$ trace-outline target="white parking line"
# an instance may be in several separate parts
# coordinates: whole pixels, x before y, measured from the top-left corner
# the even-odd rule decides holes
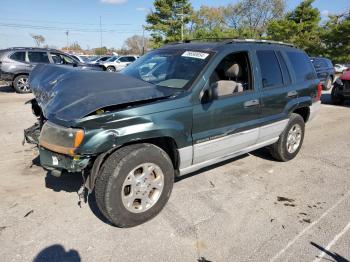
[[[313,222],[308,226],[301,231],[295,238],[288,242],[288,244],[282,249],[272,258],[269,260],[272,262],[276,261],[279,257],[287,251],[293,244],[309,230],[313,227],[318,223],[334,209],[343,201],[347,198],[350,193],[349,191],[347,194],[346,194],[341,198],[331,207],[325,212],[316,220]]]
[[[332,241],[325,247],[325,250],[330,251],[331,248],[340,238],[341,237],[350,229],[350,221],[348,225],[347,223],[347,225],[340,233],[336,235]],[[313,262],[319,262],[326,254],[323,250],[319,255]]]

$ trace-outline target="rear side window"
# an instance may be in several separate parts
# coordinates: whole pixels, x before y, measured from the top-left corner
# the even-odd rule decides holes
[[[283,85],[283,80],[281,70],[276,56],[274,51],[272,50],[263,50],[261,51],[257,51],[257,55],[259,62],[261,72],[262,82],[264,88],[268,88],[275,87]]]
[[[136,60],[135,57],[128,57],[128,61],[130,62],[134,62]]]
[[[25,52],[23,51],[19,52],[17,52],[13,53],[10,57],[10,59],[17,61],[24,62],[25,60]]]
[[[39,63],[49,63],[48,54],[45,52],[33,52],[29,51],[28,54],[28,58],[30,62]]]
[[[313,67],[308,56],[304,53],[300,52],[286,52],[287,56],[291,63],[296,77],[296,81],[298,82],[308,80],[316,79],[316,75]]]
[[[122,57],[118,60],[121,62],[128,62],[128,60],[129,62],[128,57]]]
[[[291,83],[291,77],[289,71],[287,67],[284,59],[280,51],[278,51],[277,54],[278,59],[280,64],[281,70],[282,68],[283,77],[283,81],[285,85],[287,85]]]

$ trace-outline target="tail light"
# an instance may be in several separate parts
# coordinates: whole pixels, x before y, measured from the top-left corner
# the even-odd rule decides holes
[[[316,100],[319,101],[321,97],[322,91],[322,86],[321,82],[320,82],[317,87],[317,93]]]

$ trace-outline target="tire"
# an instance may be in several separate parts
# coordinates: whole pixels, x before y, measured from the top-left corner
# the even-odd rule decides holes
[[[26,93],[30,93],[31,91],[28,84],[28,75],[19,75],[14,79],[13,83],[13,87],[17,93],[22,93],[20,94]]]
[[[115,67],[111,66],[108,66],[106,69],[106,71],[111,72],[115,72],[116,71]]]
[[[333,79],[332,76],[328,76],[325,82],[325,84],[324,89],[328,91],[329,90],[332,88]]]
[[[331,100],[332,104],[337,105],[342,105],[344,102],[344,97],[339,95],[336,95],[335,92],[336,92],[338,87],[335,85],[332,90],[331,95]]]
[[[95,193],[97,205],[103,215],[113,224],[118,227],[132,227],[143,223],[153,218],[160,212],[167,202],[170,196],[173,187],[174,179],[174,169],[171,161],[169,157],[163,150],[156,146],[151,144],[136,144],[121,148],[108,157],[102,166],[100,173],[96,180]],[[153,170],[150,172],[144,172],[149,168]],[[142,200],[147,198],[149,202]],[[148,176],[149,180],[145,181]]]
[[[303,118],[298,114],[292,113],[286,128],[280,136],[278,141],[270,147],[270,152],[273,158],[279,161],[285,162],[290,160],[294,158],[299,152],[302,145],[304,139],[305,127],[305,123]],[[291,139],[291,143],[288,143],[288,141],[290,134],[295,132],[297,127],[300,132],[296,139]],[[294,146],[290,148],[288,147],[295,142]]]

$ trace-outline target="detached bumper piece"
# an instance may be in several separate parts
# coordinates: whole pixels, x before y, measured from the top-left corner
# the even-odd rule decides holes
[[[40,128],[40,124],[39,123],[35,123],[34,125],[24,130],[24,139],[23,143],[26,142],[30,144],[33,144],[38,145],[39,143]]]
[[[53,152],[41,147],[39,147],[40,157],[40,162],[42,166],[46,169],[53,171],[54,170],[63,171],[61,170],[66,170],[69,172],[80,172],[84,169],[86,168],[90,161],[90,158],[85,156],[71,156],[60,154]]]

